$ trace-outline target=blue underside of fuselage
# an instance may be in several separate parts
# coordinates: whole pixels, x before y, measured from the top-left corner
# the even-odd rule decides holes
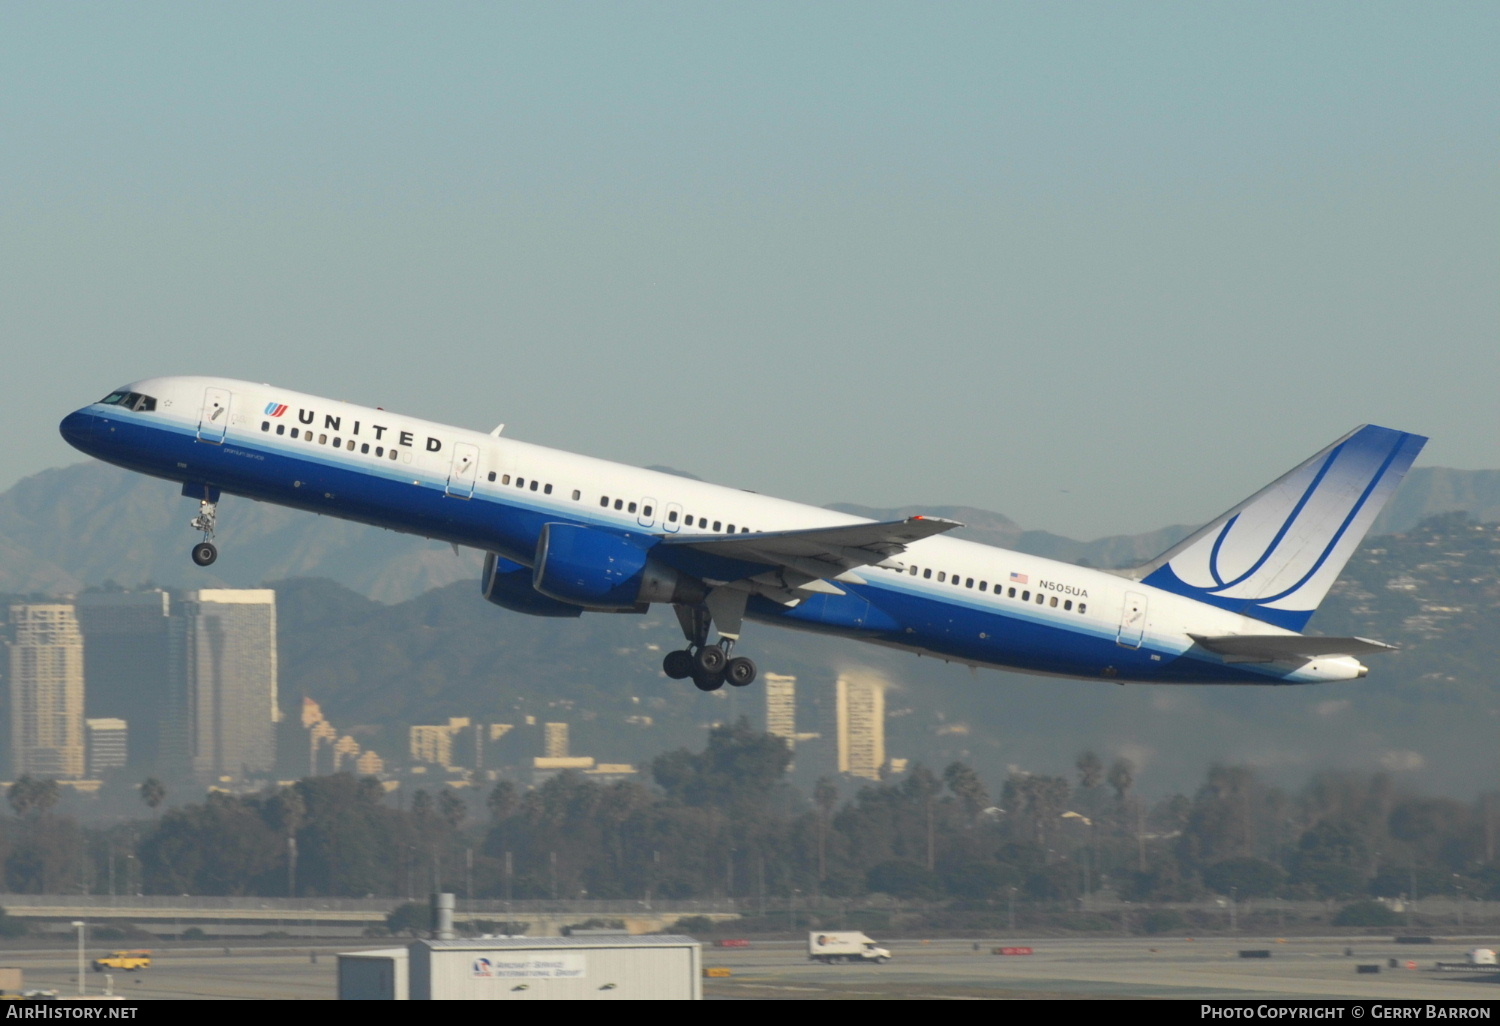
[[[240,496],[494,552],[529,566],[543,523],[566,522],[623,531],[626,526],[559,502],[543,507],[532,494],[487,494],[481,485],[471,499],[449,496],[443,480],[426,479],[402,462],[384,463],[351,455],[329,459],[318,450],[292,455],[293,446],[258,446],[239,441],[217,444],[112,410],[107,414],[82,410],[65,421],[65,434],[72,445],[102,460],[138,472],[183,483],[210,486]],[[760,597],[751,598],[747,618],[816,632],[888,644],[946,660],[1037,673],[1122,682],[1257,684],[1287,683],[1269,667],[1236,665],[1168,650],[1120,646],[1112,629],[1059,626],[1056,617],[1026,606],[943,599],[877,580],[862,584],[838,584],[845,596],[816,594],[790,609]],[[656,555],[683,572],[720,579],[737,579],[764,571],[766,566],[722,560],[684,545],[656,546]],[[652,545],[657,534],[645,529],[630,532]],[[341,465],[345,459],[361,459],[358,468]]]

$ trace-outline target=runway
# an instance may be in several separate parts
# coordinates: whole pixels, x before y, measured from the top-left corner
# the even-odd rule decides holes
[[[1323,999],[1500,1000],[1500,974],[1473,975],[1435,972],[1435,961],[1462,961],[1464,952],[1481,944],[1481,938],[1422,946],[1397,945],[1388,937],[1375,939],[1301,938],[1279,943],[1275,938],[1155,939],[1015,939],[1003,944],[1032,947],[1035,954],[1006,956],[990,954],[1002,942],[958,940],[881,941],[894,955],[888,965],[824,965],[807,961],[805,945],[789,942],[755,942],[751,949],[704,948],[704,965],[729,967],[731,978],[705,980],[705,996],[729,998],[1130,998],[1254,1000],[1276,998]],[[1240,950],[1270,950],[1271,958],[1240,958]],[[1417,963],[1418,969],[1388,968],[1390,958]],[[1358,974],[1356,965],[1380,965],[1379,974]]]
[[[1484,1001],[1500,1000],[1500,974],[1439,973],[1432,968],[1435,961],[1458,962],[1474,946],[1495,946],[1496,937],[1461,938],[1422,946],[1399,945],[1387,938],[1296,938],[1280,944],[1275,938],[1143,939],[1020,938],[1003,941],[1005,945],[1033,947],[1033,955],[994,955],[990,950],[1003,942],[956,939],[926,941],[882,940],[895,956],[887,966],[809,963],[802,942],[753,940],[751,948],[704,948],[703,965],[729,968],[730,978],[704,980],[704,997],[720,999],[905,999],[1106,998],[1259,1000],[1274,999],[1382,999]],[[333,999],[336,995],[336,951],[381,946],[375,943],[304,946],[157,946],[154,966],[141,972],[111,974],[114,993],[142,1001],[180,999]],[[0,965],[22,967],[27,987],[76,994],[76,953],[69,948],[0,952]],[[84,980],[90,993],[102,993],[106,976],[87,969]],[[1271,958],[1239,958],[1240,950],[1270,950]],[[1388,967],[1390,958],[1417,963],[1416,969]],[[1379,974],[1357,974],[1357,965],[1380,965]]]

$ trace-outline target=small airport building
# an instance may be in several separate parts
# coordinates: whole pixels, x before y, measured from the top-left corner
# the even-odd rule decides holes
[[[419,940],[404,948],[387,948],[338,954],[338,995],[341,1000],[701,1000],[701,947],[692,937],[670,935],[620,936],[545,938],[483,938],[468,940]]]

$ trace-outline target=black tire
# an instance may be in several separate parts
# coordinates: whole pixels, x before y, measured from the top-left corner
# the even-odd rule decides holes
[[[692,675],[694,667],[694,661],[691,653],[685,650],[675,650],[668,653],[663,660],[663,671],[669,678],[677,680],[687,679]]]
[[[694,656],[695,669],[705,675],[721,676],[727,661],[727,657],[723,649],[716,645],[704,645]]]
[[[727,662],[724,671],[724,677],[727,683],[736,687],[744,687],[752,683],[757,678],[757,668],[754,662],[746,657],[735,657]]]
[[[695,685],[700,691],[710,692],[719,690],[724,684],[723,674],[705,674],[695,669],[692,678]]]
[[[205,567],[214,563],[217,557],[217,549],[212,543],[203,542],[194,546],[191,554],[194,563],[201,567]]]

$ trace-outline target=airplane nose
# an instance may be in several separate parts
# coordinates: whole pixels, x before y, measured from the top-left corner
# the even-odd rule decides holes
[[[70,445],[86,452],[93,433],[94,417],[81,411],[75,411],[64,418],[59,425],[59,429],[62,436]]]

